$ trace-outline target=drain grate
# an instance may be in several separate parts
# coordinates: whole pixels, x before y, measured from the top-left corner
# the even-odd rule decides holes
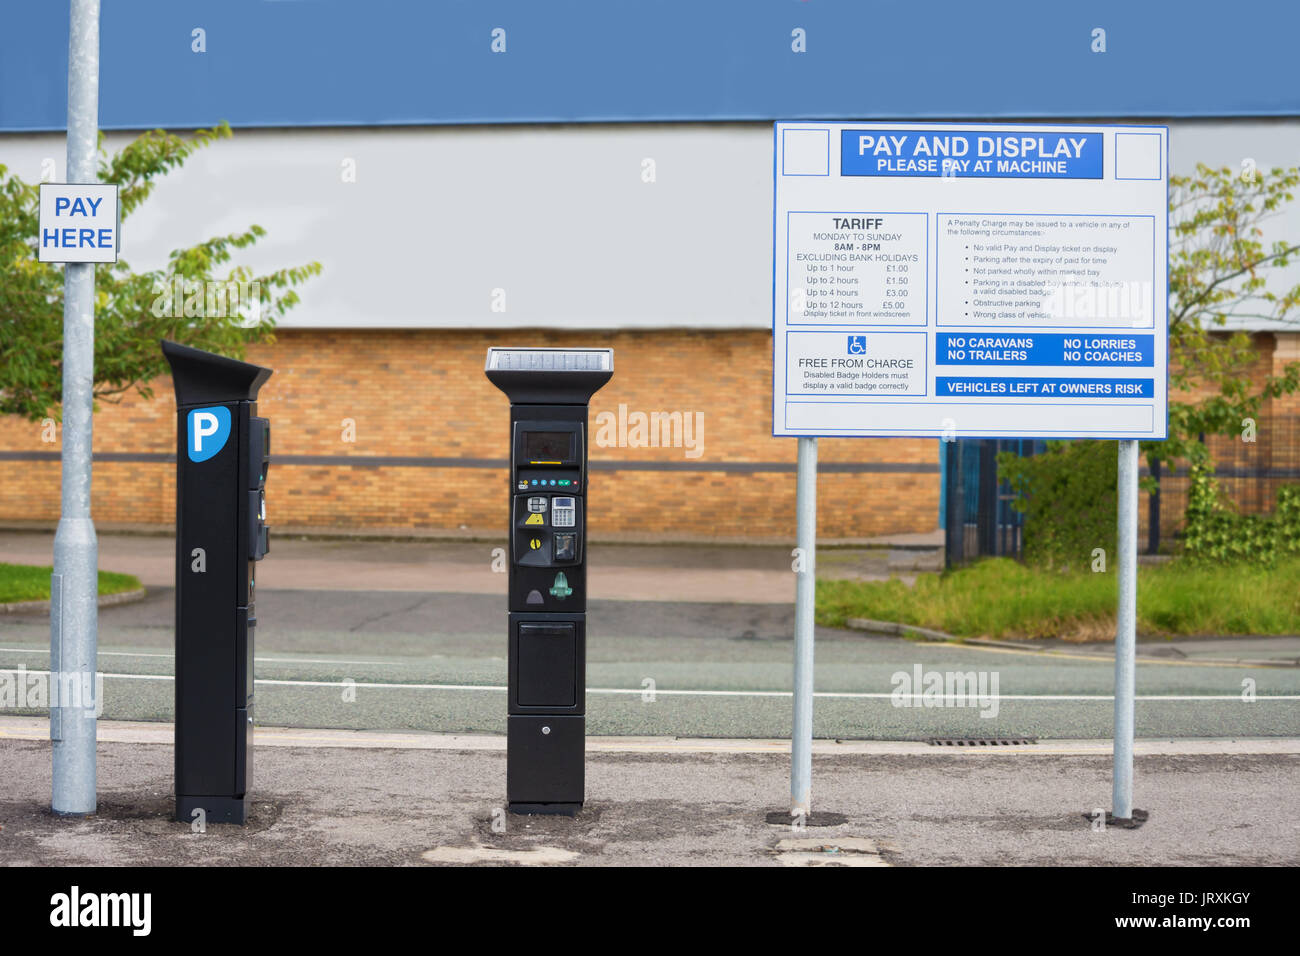
[[[1036,737],[988,737],[986,738],[929,738],[927,742],[933,746],[979,747],[1025,745],[1034,744],[1038,742]]]

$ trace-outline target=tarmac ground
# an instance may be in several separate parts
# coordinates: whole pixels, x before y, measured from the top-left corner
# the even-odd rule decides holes
[[[48,809],[50,755],[41,720],[0,717],[0,864],[93,866],[111,864],[206,865],[689,865],[798,866],[1089,865],[1296,865],[1300,860],[1295,794],[1300,786],[1300,742],[1143,742],[1136,761],[1136,804],[1151,813],[1140,829],[1095,828],[1088,816],[1110,803],[1110,754],[1095,742],[1056,742],[1050,748],[926,753],[923,745],[820,743],[814,758],[814,815],[842,814],[839,825],[795,827],[766,823],[767,813],[788,809],[788,745],[779,742],[618,740],[588,750],[585,806],[577,818],[509,815],[504,812],[505,754],[496,736],[471,740],[422,734],[313,739],[301,731],[267,731],[257,740],[254,801],[248,826],[210,825],[202,833],[172,819],[170,726],[104,723],[99,750],[99,810],[84,819],[57,818]]]

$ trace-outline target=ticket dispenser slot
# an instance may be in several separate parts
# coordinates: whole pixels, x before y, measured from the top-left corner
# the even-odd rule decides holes
[[[510,458],[508,506],[511,557],[508,588],[509,678],[508,682],[507,795],[509,810],[519,813],[578,813],[584,800],[586,575],[585,550],[587,504],[590,499],[587,459],[588,404],[591,396],[613,376],[613,352],[608,349],[496,349],[489,349],[485,373],[510,398]]]
[[[162,350],[171,367],[178,411],[177,421],[175,767],[176,820],[193,823],[200,809],[205,823],[245,823],[253,774],[252,722],[254,709],[255,565],[267,552],[265,490],[270,451],[270,422],[256,416],[258,390],[272,374],[271,370],[164,340]]]

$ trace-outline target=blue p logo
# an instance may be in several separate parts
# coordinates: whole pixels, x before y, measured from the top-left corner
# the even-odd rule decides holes
[[[223,405],[209,408],[190,410],[187,421],[187,451],[189,459],[194,462],[201,462],[210,459],[222,450],[229,436],[231,429],[231,418],[229,409]]]

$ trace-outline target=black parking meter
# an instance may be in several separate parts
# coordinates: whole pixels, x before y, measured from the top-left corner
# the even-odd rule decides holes
[[[612,377],[613,349],[490,348],[485,373],[511,400],[509,516],[511,558],[508,587],[508,668],[507,799],[510,812],[577,814],[584,800],[586,583],[587,420],[589,398]]]
[[[206,822],[245,823],[252,775],[255,603],[254,563],[268,551],[264,490],[270,446],[270,422],[256,416],[256,397],[271,370],[164,340],[161,348],[172,369],[178,416],[177,426],[175,757],[176,819],[193,823],[200,808]]]

